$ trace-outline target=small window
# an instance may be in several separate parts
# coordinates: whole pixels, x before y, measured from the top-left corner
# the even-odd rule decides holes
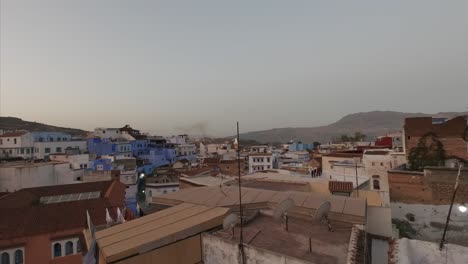
[[[4,252],[3,254],[2,252],[1,259],[1,264],[10,264],[10,257],[8,253]]]
[[[375,162],[372,162],[372,166],[375,166]]]
[[[411,136],[407,136],[407,139],[410,140],[411,138]]]
[[[376,190],[380,190],[380,184],[379,179],[375,179],[377,178],[373,179],[373,189]]]
[[[384,163],[382,162],[379,164],[382,166],[384,166]]]
[[[21,151],[21,154],[24,154],[24,149],[22,147]]]
[[[30,154],[30,149],[28,147],[26,150],[26,154]]]
[[[50,148],[45,148],[44,152],[46,153],[50,153]]]
[[[62,148],[60,147],[56,147],[56,152],[58,153],[62,152]]]
[[[63,141],[66,141],[66,138],[64,136]]]
[[[61,257],[62,255],[62,247],[60,243],[55,243],[54,246],[54,257]]]
[[[23,256],[23,251],[19,249],[15,251],[15,264],[22,264],[24,263]]]
[[[65,255],[72,255],[73,253],[73,242],[69,241],[67,243],[66,241],[65,248]]]
[[[81,240],[78,240],[77,243],[77,247],[76,245],[77,249],[77,253],[80,253],[82,250],[81,244]]]
[[[3,139],[0,139],[0,145],[3,144]]]
[[[14,144],[17,144],[17,140],[18,139],[14,138]]]

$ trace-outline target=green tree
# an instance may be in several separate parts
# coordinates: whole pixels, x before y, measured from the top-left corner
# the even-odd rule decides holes
[[[363,134],[360,132],[355,132],[353,139],[354,142],[361,141],[365,140],[367,136]]]
[[[347,136],[349,135],[341,135],[340,140],[341,138],[341,142],[347,142],[351,141],[350,137]]]
[[[443,166],[446,156],[444,147],[441,141],[437,137],[434,133],[428,133],[421,138],[418,143],[417,146],[411,149],[408,158],[410,169],[417,171],[423,171],[424,167],[431,166]]]

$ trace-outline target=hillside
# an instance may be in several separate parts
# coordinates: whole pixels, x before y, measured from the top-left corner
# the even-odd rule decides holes
[[[412,113],[407,113],[388,111],[375,111],[371,112],[357,113],[345,116],[338,121],[329,125],[316,127],[282,128],[277,128],[268,130],[251,132],[241,134],[241,139],[255,140],[263,143],[284,142],[291,140],[301,140],[305,142],[312,142],[316,141],[323,142],[327,142],[344,134],[353,134],[356,132],[360,132],[368,136],[376,136],[401,130],[404,122],[404,118],[413,117],[431,116],[440,117],[452,117],[460,115],[468,114],[468,112],[461,113],[451,112],[434,114]]]
[[[68,128],[53,126],[45,124],[35,122],[25,121],[19,118],[11,117],[0,117],[0,129],[11,130],[16,130],[39,131],[51,131],[62,132],[70,134],[73,136],[82,136],[86,135],[87,131],[72,128]]]

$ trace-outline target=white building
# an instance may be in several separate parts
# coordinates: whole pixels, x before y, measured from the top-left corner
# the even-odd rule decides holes
[[[256,153],[254,154],[250,154],[249,157],[249,173],[253,173],[259,171],[268,170],[273,168],[273,161],[272,154],[270,153]]]
[[[258,146],[251,146],[250,150],[252,150],[249,152],[254,153],[269,153],[270,151],[269,146],[265,145],[262,145]]]
[[[74,170],[70,168],[70,164],[67,162],[41,162],[37,163],[22,161],[18,162],[9,162],[0,164],[0,192],[13,192],[24,188],[28,188],[46,186],[67,184],[76,183],[81,183],[80,178],[82,174],[82,170]]]
[[[371,179],[371,190],[383,191],[384,192],[389,192],[388,177],[388,171],[393,169],[406,163],[406,157],[404,153],[396,153],[390,150],[386,149],[374,149],[372,150],[367,150],[364,152],[362,161],[365,167],[365,172],[367,176]]]
[[[33,138],[30,132],[24,131],[18,131],[16,132],[11,132],[0,135],[0,157],[20,157],[25,159],[29,159],[33,158]]]
[[[80,153],[87,152],[87,141],[79,140],[72,140],[70,141],[50,141],[34,142],[33,146],[34,148],[34,153],[33,155],[34,159],[44,159],[48,157],[53,154],[62,154],[66,153],[66,149],[70,148],[75,149],[79,149]]]
[[[310,153],[306,151],[298,151],[296,152],[288,152],[284,154],[285,157],[291,159],[296,160],[302,162],[306,162],[310,161]]]
[[[196,155],[196,146],[193,144],[181,144],[176,147],[176,155],[179,156],[187,156]]]
[[[51,161],[55,161],[68,162],[71,169],[76,170],[81,170],[89,168],[93,167],[92,166],[89,155],[90,154],[65,155],[67,154],[54,154],[49,156],[49,157]]]
[[[187,144],[188,136],[189,135],[178,135],[176,136],[172,136],[167,138],[167,142],[169,143],[178,144],[184,145],[182,144]]]
[[[123,136],[119,128],[95,128],[93,135],[98,137],[102,139],[114,139],[125,138],[125,136]]]

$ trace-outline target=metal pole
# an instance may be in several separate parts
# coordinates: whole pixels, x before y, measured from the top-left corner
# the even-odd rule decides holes
[[[357,197],[359,197],[359,191],[358,176],[358,172],[357,167],[358,169],[358,165],[356,162],[355,166],[356,176],[356,185]]]
[[[444,243],[446,242],[445,240],[446,234],[448,227],[450,219],[451,213],[458,188],[462,165],[460,163],[459,165],[458,173],[457,175],[453,193],[452,196],[451,203],[449,209],[449,210],[446,221],[442,238],[440,242],[439,248],[440,252],[443,248]]]
[[[240,220],[240,240],[239,244],[241,253],[242,263],[244,263],[244,258],[243,237],[243,213],[242,202],[241,181],[241,174],[240,153],[240,147],[239,126],[239,122],[237,122],[237,149],[238,169],[238,180],[239,200]]]

